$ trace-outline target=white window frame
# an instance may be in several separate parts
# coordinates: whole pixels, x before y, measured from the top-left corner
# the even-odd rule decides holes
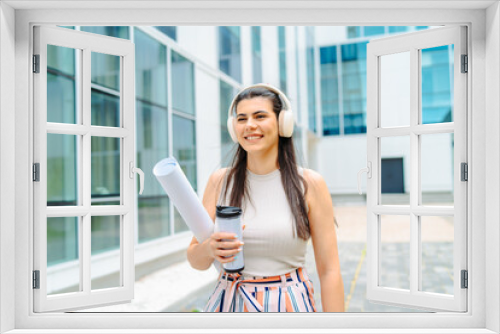
[[[37,26],[34,29],[34,52],[40,56],[39,73],[33,75],[34,87],[34,162],[39,163],[40,169],[40,181],[35,183],[33,188],[34,208],[34,270],[39,270],[40,276],[39,289],[34,289],[34,305],[37,312],[64,310],[74,310],[98,306],[128,302],[133,299],[135,279],[134,253],[135,183],[134,173],[135,161],[135,48],[131,41],[57,27]],[[77,222],[79,277],[79,291],[74,293],[47,295],[47,221],[48,217],[75,217]],[[77,51],[76,59],[81,59],[77,66],[76,99],[82,103],[76,107],[75,124],[53,123],[47,121],[47,44],[71,48]],[[47,207],[47,134],[57,134],[74,135],[78,148],[77,169],[83,169],[75,175],[78,186],[77,205],[68,207]],[[119,75],[119,126],[111,128],[91,125],[91,58],[92,52],[111,55],[119,57],[120,70]],[[119,216],[119,248],[117,254],[119,265],[119,286],[111,288],[92,290],[91,271],[96,262],[91,255],[91,230],[92,216]],[[119,139],[120,143],[120,205],[91,206],[91,139],[94,137]]]
[[[367,179],[367,250],[367,299],[393,305],[409,305],[432,311],[445,310],[462,312],[467,310],[466,300],[467,290],[461,287],[461,270],[467,270],[466,234],[467,182],[461,181],[460,164],[467,163],[466,99],[467,85],[467,73],[461,73],[461,55],[466,54],[466,28],[458,25],[431,29],[376,39],[368,43],[367,50],[367,103],[367,140],[368,164],[372,177]],[[453,116],[453,123],[422,124],[421,107],[421,91],[422,77],[421,50],[450,44],[454,45]],[[422,246],[421,233],[421,220],[423,216],[447,216],[453,218],[453,294],[436,294],[422,290],[422,281],[429,278],[421,274],[422,267],[421,250]],[[422,134],[448,134],[454,134],[454,203],[450,206],[430,206],[422,203],[420,177],[422,171],[420,157],[422,149]],[[409,289],[378,285],[383,269],[381,263],[382,215],[403,215],[404,219],[409,218],[410,227],[409,244]],[[409,68],[409,125],[382,126],[383,111],[381,106],[383,97],[381,93],[383,76],[382,57],[403,53],[408,54]],[[410,146],[409,170],[410,178],[410,196],[408,205],[387,205],[381,201],[381,164],[382,140],[391,137],[408,138]]]
[[[84,1],[74,3],[41,1],[27,2],[8,1],[0,4],[1,82],[0,175],[2,183],[0,200],[2,249],[0,254],[1,330],[16,333],[71,333],[73,329],[85,329],[93,333],[110,333],[112,329],[126,329],[128,333],[145,333],[147,329],[163,329],[163,333],[173,333],[179,328],[193,329],[185,332],[201,332],[209,327],[214,332],[233,332],[235,328],[269,328],[268,332],[290,332],[281,328],[300,328],[299,332],[344,332],[348,327],[350,333],[416,333],[410,328],[419,328],[421,333],[494,333],[500,331],[499,262],[496,256],[484,256],[499,253],[500,236],[499,222],[500,180],[498,173],[500,138],[498,134],[500,74],[498,54],[500,46],[500,13],[497,1],[481,2],[415,2],[421,9],[388,9],[388,2],[371,2],[370,9],[357,8],[352,10],[333,7],[360,6],[357,2],[338,2],[330,4],[301,1],[274,6],[263,15],[260,1],[242,2],[217,9],[217,2],[203,4],[204,8],[191,8],[188,2],[183,10],[177,2],[148,5],[172,8],[152,8],[148,10],[120,9],[120,3]],[[33,249],[32,230],[33,213],[31,171],[33,121],[31,99],[26,98],[32,96],[31,65],[32,28],[34,24],[91,25],[253,25],[416,25],[465,24],[469,29],[469,69],[472,73],[468,77],[468,132],[472,134],[468,143],[469,158],[468,222],[469,275],[468,308],[467,313],[399,314],[363,314],[357,313],[335,314],[259,315],[219,314],[103,314],[70,314],[34,314],[31,284],[32,253]],[[71,6],[64,10],[40,10],[49,6]],[[15,203],[9,200],[15,185]],[[14,11],[10,6],[33,9]],[[11,145],[13,139],[6,136],[15,136],[15,145]],[[15,128],[15,132],[7,130],[9,126]],[[96,7],[109,6],[115,10]],[[9,86],[14,81],[16,90]],[[147,7],[149,2],[137,5]],[[15,170],[15,179],[10,181]],[[460,10],[451,7],[462,6]],[[399,2],[393,6],[403,6]]]

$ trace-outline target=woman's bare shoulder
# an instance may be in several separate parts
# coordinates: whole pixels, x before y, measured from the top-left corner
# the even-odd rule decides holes
[[[310,184],[316,184],[319,182],[324,181],[323,176],[322,178],[321,174],[314,170],[306,168],[303,168],[303,176],[306,181]]]
[[[211,184],[217,188],[219,188],[222,184],[222,182],[228,170],[227,166],[226,168],[221,168],[213,172],[210,176],[209,180],[209,184]]]

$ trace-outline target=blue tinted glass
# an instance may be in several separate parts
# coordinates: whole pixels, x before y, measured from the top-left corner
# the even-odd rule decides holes
[[[56,72],[60,74],[64,74],[69,76],[74,77],[75,73],[75,49],[58,46],[51,45],[47,45],[47,71]]]
[[[78,259],[78,222],[77,217],[52,217],[47,219],[47,265],[49,266]]]
[[[194,64],[186,58],[177,53],[172,50],[172,82],[176,84],[172,84],[172,100],[173,108],[177,111],[179,111],[194,115],[195,113],[194,79]]]
[[[239,27],[230,27],[220,26],[219,29],[219,62],[220,70],[230,76],[237,81],[241,81],[241,61],[240,38],[240,34]]]
[[[453,61],[454,48],[452,44],[438,47],[425,49],[421,49],[422,83],[421,89],[422,103],[422,124],[449,122],[453,122],[453,90],[454,84],[453,80],[454,74],[454,59]]]
[[[110,199],[119,200],[120,196],[120,176],[121,172],[120,163],[120,138],[102,137],[91,137],[91,190],[93,203],[103,199],[105,201]]]
[[[196,145],[195,122],[191,120],[175,115],[173,115],[173,155],[177,160],[181,168],[196,192],[197,186],[196,161]]]
[[[166,107],[160,107],[144,101],[136,100],[136,140],[137,164],[141,169],[151,171],[157,162],[169,155],[168,146],[168,115]],[[152,173],[145,173],[144,186],[144,191],[142,195],[138,197],[138,226],[139,242],[144,242],[150,240],[170,235],[169,222],[169,202],[168,198],[155,177]]]
[[[416,26],[416,30],[421,30],[426,29],[429,27],[427,26]]]
[[[337,46],[331,46],[329,47],[321,48],[320,53],[321,63],[320,67],[321,83],[322,119],[323,125],[323,135],[336,135],[340,134],[339,111],[338,71],[337,56],[336,57],[337,50]]]
[[[227,128],[228,111],[231,102],[233,98],[236,94],[236,89],[224,81],[220,80],[219,84],[220,92],[220,97],[219,95],[220,103],[221,141],[221,166],[225,167],[229,166],[231,158],[231,148],[235,146],[233,143]]]
[[[125,26],[83,26],[80,28],[82,32],[83,31],[102,35],[113,37],[121,38],[125,39],[129,39],[129,27]]]
[[[107,251],[117,249],[120,247],[120,216],[91,216],[91,253],[92,255],[101,253]]]
[[[286,56],[286,42],[285,27],[279,25],[278,30],[278,37],[279,59],[279,66],[280,84],[280,88],[286,95],[287,85],[287,78],[286,65],[287,61]]]
[[[347,29],[347,37],[349,38],[353,38],[360,37],[361,35],[361,27],[357,26],[348,26]]]
[[[141,99],[150,102],[163,106],[167,106],[167,82],[166,59],[166,47],[136,28],[134,38],[136,54],[136,96]]]
[[[315,46],[314,31],[314,27],[308,26],[306,29],[306,58],[307,82],[308,116],[308,127],[310,131],[315,132],[317,131],[316,124],[316,107],[315,70]]]
[[[408,30],[408,27],[406,26],[389,26],[389,33],[404,32]]]
[[[251,26],[252,44],[252,60],[253,78],[253,82],[258,83],[262,82],[262,65],[261,42],[261,26]]]
[[[47,68],[47,121],[50,122],[75,124],[76,120],[76,109],[75,82],[74,77],[67,76],[51,70]]]
[[[173,134],[174,138],[173,143],[173,155],[178,161],[181,168],[195,191],[197,188],[197,176],[196,172],[197,168],[196,155],[196,146],[195,123],[194,121],[173,115]],[[174,211],[174,229],[175,233],[189,230],[183,219],[180,216],[177,210]]]
[[[337,61],[337,50],[336,46],[330,46],[326,47],[321,47],[320,50],[320,64],[336,63]]]
[[[177,27],[175,26],[156,26],[157,29],[162,32],[169,37],[174,40],[177,40]]]
[[[343,97],[344,129],[344,134],[366,133],[366,48],[367,42],[353,44],[341,45],[342,61]]]
[[[120,105],[119,96],[109,94],[93,89],[92,88],[91,97],[91,124],[94,125],[103,126],[120,127]]]
[[[52,134],[48,133],[47,138],[47,206],[72,206],[77,205],[77,154],[76,135]]]
[[[383,26],[365,26],[364,29],[364,36],[369,36],[380,35],[385,33],[385,27]]]
[[[91,54],[91,82],[117,91],[121,90],[120,89],[120,57],[118,56],[111,55],[93,52]]]

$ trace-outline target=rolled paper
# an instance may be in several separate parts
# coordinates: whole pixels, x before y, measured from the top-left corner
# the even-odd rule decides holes
[[[178,161],[173,157],[168,157],[158,162],[153,169],[153,173],[177,209],[186,224],[200,243],[209,238],[214,231],[214,224],[189,182],[179,165]],[[218,261],[214,261],[215,266],[219,271],[221,266]]]

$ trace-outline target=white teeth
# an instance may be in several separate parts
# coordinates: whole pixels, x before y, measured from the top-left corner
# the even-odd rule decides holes
[[[249,140],[252,140],[262,138],[257,136],[253,136],[251,137],[245,137]]]

